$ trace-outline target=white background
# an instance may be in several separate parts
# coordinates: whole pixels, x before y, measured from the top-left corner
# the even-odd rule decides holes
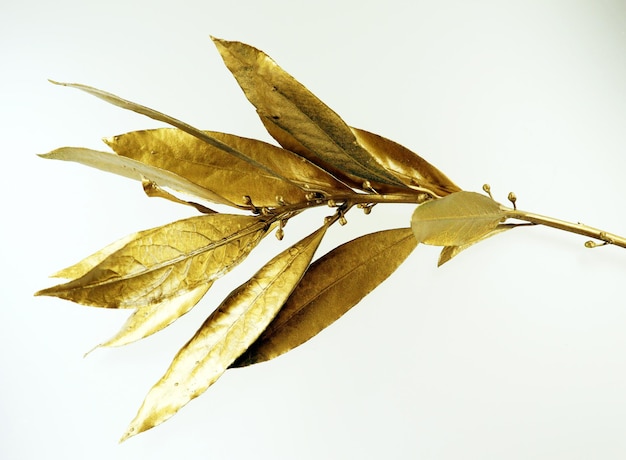
[[[621,459],[626,457],[626,251],[613,247],[585,250],[584,238],[545,228],[518,229],[483,243],[437,270],[437,248],[419,247],[388,281],[317,338],[273,362],[227,373],[217,383],[168,422],[121,445],[116,444],[151,385],[162,375],[174,354],[225,295],[279,249],[321,222],[319,212],[289,226],[282,246],[269,237],[252,260],[217,284],[194,311],[158,335],[121,349],[98,350],[83,360],[82,354],[117,330],[128,313],[84,307],[52,298],[34,298],[32,293],[53,283],[47,276],[126,234],[194,214],[191,209],[144,196],[138,183],[74,164],[42,160],[34,155],[67,145],[103,148],[100,137],[162,125],[77,91],[48,84],[47,78],[96,86],[168,113],[199,127],[269,139],[209,39],[209,35],[247,42],[264,50],[354,126],[380,133],[417,151],[470,191],[489,181],[498,200],[514,189],[522,208],[626,234],[626,5],[620,0],[498,2],[298,1],[54,1],[24,1],[3,2],[0,8],[0,114],[2,190],[0,325],[0,457],[4,459],[136,459],[140,458],[283,459],[409,458],[432,459]],[[378,206],[368,219],[353,211],[346,227],[334,229],[324,249],[365,231],[408,224],[412,208]]]

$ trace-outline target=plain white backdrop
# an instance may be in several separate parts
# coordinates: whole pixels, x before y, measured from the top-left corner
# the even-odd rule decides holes
[[[2,191],[0,323],[0,458],[131,459],[143,458],[280,459],[410,458],[431,459],[623,459],[626,455],[626,308],[624,297],[626,250],[614,247],[584,249],[584,238],[544,228],[519,229],[480,244],[437,270],[437,248],[419,247],[388,281],[317,338],[273,362],[226,373],[216,384],[163,425],[119,445],[118,440],[152,384],[163,374],[173,356],[223,297],[277,251],[320,223],[320,212],[290,224],[283,244],[269,237],[248,263],[215,285],[195,310],[161,333],[121,349],[98,350],[83,360],[82,354],[117,330],[128,313],[84,307],[52,298],[34,298],[32,293],[55,282],[46,277],[126,234],[192,215],[193,210],[144,196],[138,183],[74,164],[41,160],[35,156],[65,145],[105,148],[99,138],[162,125],[74,90],[50,85],[47,78],[89,84],[144,104],[203,128],[269,139],[208,38],[210,34],[260,47],[353,125],[379,133],[419,152],[465,189],[478,191],[488,181],[499,200],[515,190],[521,208],[626,234],[626,6],[622,0],[465,2],[383,1],[104,1],[22,1],[0,5],[0,131],[2,135]],[[408,225],[412,208],[378,206],[368,218],[352,211],[347,227],[333,229],[322,251],[365,231]]]

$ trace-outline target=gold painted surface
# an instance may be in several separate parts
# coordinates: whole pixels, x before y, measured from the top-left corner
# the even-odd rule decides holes
[[[230,367],[240,367],[271,359],[296,347],[322,331],[388,278],[420,243],[443,246],[439,266],[482,240],[521,225],[543,225],[593,238],[586,246],[614,245],[626,248],[626,238],[599,229],[519,210],[515,193],[508,194],[512,209],[493,200],[489,186],[483,188],[490,196],[463,191],[437,168],[408,149],[382,136],[348,126],[340,117],[264,53],[244,43],[213,39],[222,57],[266,127],[281,147],[233,135],[201,130],[158,111],[95,88],[79,84],[59,83],[88,93],[117,106],[168,124],[171,128],[137,131],[105,139],[115,153],[72,147],[59,148],[41,157],[75,162],[140,181],[146,194],[196,208],[200,215],[129,235],[54,275],[69,281],[37,292],[86,305],[134,310],[119,332],[100,346],[121,346],[157,332],[194,307],[216,281],[244,259],[271,230],[280,241],[291,218],[317,206],[330,210],[322,227],[274,257],[251,278],[230,293],[174,359],[168,371],[150,391],[122,440],[162,423],[215,382]],[[336,223],[347,224],[346,215],[356,207],[369,214],[373,208],[390,202],[418,205],[412,216],[410,228],[398,228],[367,234],[341,244],[311,264],[312,258],[327,230]],[[205,202],[233,208],[238,214],[222,213],[206,206]],[[179,198],[175,192],[196,197],[200,203]]]

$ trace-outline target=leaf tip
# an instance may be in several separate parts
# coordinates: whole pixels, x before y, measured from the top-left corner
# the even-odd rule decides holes
[[[150,423],[150,418],[140,418],[140,413],[139,412],[129,425],[126,431],[122,436],[119,441],[120,444],[128,439],[152,428],[161,423],[161,421]]]
[[[216,38],[213,38],[213,43],[215,46],[219,54],[223,56],[224,52],[225,52],[227,47],[227,43],[224,40]]]
[[[237,43],[239,42],[232,41],[217,37],[210,35],[211,39],[220,54],[223,54],[223,51],[228,49],[230,46],[239,44]]]
[[[142,413],[143,405],[135,417],[131,422],[127,428],[126,432],[122,436],[118,442],[121,443],[128,439],[145,431],[159,424],[160,422],[153,423],[149,423],[147,417],[141,417]]]
[[[33,295],[38,296],[47,296],[63,298],[62,292],[63,294],[64,290],[64,284],[60,284],[39,290]]]
[[[63,154],[63,152],[67,149],[69,148],[65,147],[61,147],[63,148],[58,148],[49,152],[46,153],[36,154],[38,156],[45,159],[64,159]]]
[[[33,295],[37,297],[42,296],[54,296],[54,288],[56,287],[48,287],[50,288],[46,288],[36,291]]]
[[[223,44],[224,40],[215,36],[211,35],[210,34],[210,38],[215,45],[218,46],[222,44]]]
[[[458,247],[454,246],[444,246],[441,251],[438,260],[437,265],[438,269],[440,267],[453,258],[455,254],[455,252],[458,252]]]
[[[145,400],[144,403],[133,420],[132,420],[127,429],[118,442],[121,443],[128,439],[152,428],[153,428],[169,418],[172,414],[168,414],[164,416],[161,414],[156,413],[144,412],[145,408]]]
[[[102,344],[98,344],[91,348],[90,350],[83,354],[83,359],[87,358],[88,354],[89,355],[94,351],[99,348],[106,345]]]
[[[48,79],[49,82],[55,85],[69,87],[73,85],[70,83],[57,81],[52,79]]]
[[[112,146],[116,141],[118,136],[106,136],[108,137],[104,137],[101,139],[107,146],[112,147]]]
[[[120,444],[127,440],[129,438],[139,433],[135,433],[133,428],[129,427],[129,428],[122,436],[119,440],[118,443]]]
[[[35,154],[39,157],[46,159],[50,159],[51,153],[52,152],[47,152],[49,153],[45,153]]]

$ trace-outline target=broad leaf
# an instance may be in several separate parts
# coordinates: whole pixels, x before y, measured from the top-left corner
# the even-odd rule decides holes
[[[235,289],[209,317],[190,341],[179,351],[165,375],[152,387],[122,440],[158,425],[169,418],[192,399],[200,395],[221,376],[234,360],[251,345],[272,320],[299,281],[310,262],[327,228],[324,226],[307,237],[279,254],[264,266],[247,282]]]
[[[427,189],[439,196],[443,196],[462,190],[435,167],[413,152],[398,143],[361,129],[351,128],[356,137],[358,143],[371,153],[379,163],[406,185],[412,187],[418,187]]]
[[[313,337],[338,319],[370,292],[391,275],[416,247],[417,242],[410,228],[381,231],[363,236],[346,243],[334,249],[312,264],[277,316],[257,340],[231,367],[240,367],[272,359],[298,346]]]
[[[43,158],[77,162],[95,168],[140,181],[147,179],[156,183],[161,186],[167,187],[216,203],[232,206],[236,205],[213,191],[193,183],[185,178],[171,172],[128,158],[111,153],[82,148],[64,147],[45,154],[39,155]]]
[[[411,224],[415,236],[419,242],[432,245],[449,246],[461,246],[479,240],[497,227],[499,223],[505,219],[505,214],[498,203],[487,196],[472,192],[465,192],[461,191],[442,198],[429,201],[417,207],[413,214]]]
[[[107,246],[101,254],[96,253],[78,264],[60,272],[64,276],[82,275],[66,283],[39,291],[37,295],[55,296],[82,304],[110,308],[138,308],[171,300],[210,282],[224,274],[246,257],[267,232],[266,224],[258,217],[222,214],[211,214],[184,219],[156,228],[136,233],[132,239],[124,238],[124,244]]]
[[[238,82],[249,101],[253,104],[266,127],[276,126],[275,130],[270,128],[269,132],[282,146],[285,137],[288,145],[302,145],[307,159],[327,170],[335,173],[339,172],[361,178],[361,182],[368,180],[402,187],[403,183],[388,172],[373,158],[371,154],[357,143],[354,135],[348,126],[339,116],[275,63],[272,59],[260,50],[240,42],[229,41],[212,38],[226,65]]]
[[[244,138],[228,134],[205,131],[206,134],[271,170],[280,172],[280,176],[287,178],[288,182],[274,174],[269,174],[255,166],[180,130],[167,128],[143,131],[136,131],[106,139],[105,142],[119,155],[172,172],[199,186],[215,192],[240,206],[245,206],[244,196],[249,196],[256,207],[273,207],[278,205],[277,200],[279,196],[285,204],[300,203],[306,201],[306,194],[314,191],[331,194],[349,191],[345,186],[323,170],[304,159],[283,149],[258,140]]]

